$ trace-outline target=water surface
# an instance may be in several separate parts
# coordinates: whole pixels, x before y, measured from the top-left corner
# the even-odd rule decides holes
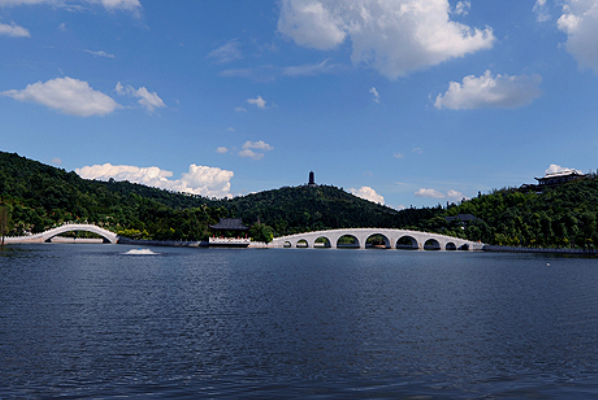
[[[298,398],[511,399],[589,399],[598,398],[598,265],[595,259],[516,254],[379,250],[289,249],[285,250],[150,248],[155,254],[124,254],[138,247],[118,245],[46,245],[9,246],[0,252],[0,398],[219,398]]]

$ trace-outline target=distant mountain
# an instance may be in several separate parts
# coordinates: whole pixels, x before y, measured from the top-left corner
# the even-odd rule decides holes
[[[0,202],[9,208],[12,218],[11,233],[38,232],[66,221],[87,221],[128,236],[159,239],[186,240],[206,239],[209,234],[208,225],[217,222],[220,217],[241,217],[249,226],[258,222],[272,227],[276,236],[306,231],[350,227],[416,227],[421,220],[429,219],[441,213],[442,208],[411,209],[400,211],[364,200],[333,186],[303,186],[282,188],[230,199],[216,200],[200,196],[177,193],[128,182],[102,182],[83,179],[79,175],[10,153],[0,152]]]

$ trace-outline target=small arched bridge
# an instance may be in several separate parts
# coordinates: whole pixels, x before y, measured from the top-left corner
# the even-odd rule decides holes
[[[432,233],[406,230],[392,229],[360,228],[349,228],[347,229],[328,230],[304,233],[274,238],[272,242],[272,247],[285,248],[319,248],[323,247],[336,248],[366,248],[371,247],[393,249],[468,250],[481,250],[484,244],[444,235]]]
[[[114,233],[100,227],[90,224],[84,224],[68,223],[61,226],[47,230],[47,231],[28,236],[10,237],[5,237],[5,243],[9,244],[12,243],[43,243],[51,240],[52,238],[61,234],[73,231],[84,231],[93,233],[103,237],[105,241],[115,244],[118,242],[119,237]]]

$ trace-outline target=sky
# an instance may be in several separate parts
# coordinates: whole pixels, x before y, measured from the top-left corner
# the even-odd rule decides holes
[[[0,149],[79,173],[83,178],[127,180],[161,188],[219,198],[305,184],[313,170],[318,184],[334,185],[359,196],[398,209],[450,203],[505,187],[517,187],[547,173],[573,169],[587,173],[598,169],[598,0],[176,0],[0,0]]]

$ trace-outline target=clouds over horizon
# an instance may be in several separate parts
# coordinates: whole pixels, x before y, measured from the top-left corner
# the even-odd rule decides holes
[[[199,166],[195,164],[191,164],[188,171],[182,174],[180,179],[172,180],[173,172],[164,170],[157,167],[142,167],[122,165],[113,165],[108,163],[101,165],[85,166],[74,171],[85,179],[94,179],[107,181],[112,178],[118,181],[126,180],[130,182],[173,191],[197,194],[202,196],[219,198],[232,197],[230,193],[230,181],[235,174],[231,171],[223,170],[216,167]]]
[[[467,198],[463,193],[455,190],[450,190],[445,194],[441,192],[434,189],[421,188],[413,194],[418,197],[430,198],[439,199],[449,198],[455,200],[462,200]]]
[[[67,77],[64,78],[58,78],[42,83],[41,81],[34,84],[28,85],[24,90],[11,90],[0,92],[0,94],[20,101],[35,102],[60,111],[65,114],[86,117],[94,115],[105,115],[114,111],[120,105],[109,96],[101,92],[93,90],[87,82]]]
[[[363,199],[376,203],[383,205],[385,204],[384,197],[379,194],[372,188],[367,186],[364,186],[359,189],[351,188],[349,190],[352,194]]]
[[[333,50],[350,37],[352,49],[351,59],[354,64],[361,64],[374,68],[389,79],[395,79],[416,70],[435,65],[447,60],[492,47],[495,39],[491,28],[475,29],[450,20],[451,8],[448,0],[374,0],[366,2],[358,0],[282,0],[278,26],[279,31],[293,39],[297,45],[320,50]]]
[[[438,109],[446,108],[455,110],[462,109],[493,108],[518,108],[529,104],[543,93],[539,87],[543,79],[538,75],[525,75],[513,76],[497,74],[494,78],[488,69],[483,76],[477,77],[470,75],[463,78],[463,84],[451,81],[448,89],[444,94],[438,94],[434,106]]]

